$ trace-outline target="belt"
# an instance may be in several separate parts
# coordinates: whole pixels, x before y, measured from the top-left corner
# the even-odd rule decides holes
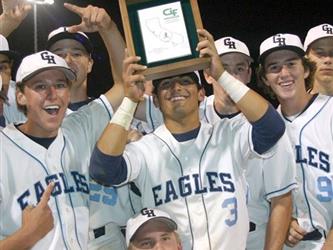
[[[313,230],[314,231],[308,233],[303,237],[302,241],[316,240],[320,240],[323,236],[326,238],[326,234],[324,230],[322,230],[322,234],[319,230],[320,229],[317,229]]]
[[[104,235],[105,235],[105,226],[102,226],[102,227],[94,229],[93,232],[95,240],[96,239]]]
[[[249,224],[249,232],[255,231],[256,229],[256,224],[250,221]]]

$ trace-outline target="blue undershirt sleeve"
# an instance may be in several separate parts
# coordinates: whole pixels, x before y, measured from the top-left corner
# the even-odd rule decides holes
[[[261,154],[267,151],[281,138],[285,131],[285,125],[281,117],[271,104],[264,115],[257,121],[252,124],[253,128],[252,133],[252,138],[254,149],[257,153]]]
[[[92,179],[94,179],[97,183],[108,186],[120,184],[126,180],[127,176],[127,165],[123,156],[111,156],[103,153],[95,146],[94,150],[91,157],[89,169],[89,173]]]

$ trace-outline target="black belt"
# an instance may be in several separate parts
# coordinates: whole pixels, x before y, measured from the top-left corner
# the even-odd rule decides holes
[[[256,229],[256,224],[250,221],[249,224],[249,232],[255,231]]]
[[[313,231],[308,233],[303,237],[302,241],[316,240],[320,240],[323,236],[321,232],[317,229],[316,229]]]
[[[105,226],[103,226],[101,227],[93,230],[93,231],[95,239],[100,237],[104,235],[105,235]]]

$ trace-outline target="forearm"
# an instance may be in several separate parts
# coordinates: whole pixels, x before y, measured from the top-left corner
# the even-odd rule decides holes
[[[271,203],[271,211],[269,220],[267,226],[266,230],[265,247],[264,249],[271,250],[278,250],[282,249],[285,240],[287,236],[289,225],[291,219],[292,207],[292,203],[291,192],[278,197],[272,198]]]
[[[8,37],[17,27],[18,26],[12,23],[10,23],[6,20],[6,16],[3,12],[0,16],[0,35],[1,33],[4,37]]]
[[[125,57],[124,53],[126,45],[122,36],[118,29],[117,25],[112,21],[111,22],[108,28],[100,30],[99,33],[103,40],[108,52],[109,56],[114,83],[117,84],[122,83],[122,63]]]
[[[34,246],[33,245],[38,241],[33,238],[33,235],[30,235],[28,234],[21,228],[13,234],[3,240],[0,241],[0,249],[7,250],[12,250],[21,249],[23,250],[32,248]]]
[[[323,250],[329,250],[333,249],[333,228],[331,228],[331,230],[329,232],[324,245],[322,249]]]
[[[221,85],[224,90],[236,104],[241,111],[250,122],[254,122],[260,119],[265,113],[268,108],[268,102],[261,96],[254,91],[249,88],[244,84],[225,71],[220,77],[217,82]]]

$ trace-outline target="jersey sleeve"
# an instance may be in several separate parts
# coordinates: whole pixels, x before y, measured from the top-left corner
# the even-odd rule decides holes
[[[276,149],[274,153],[271,157],[264,159],[263,170],[264,187],[266,192],[265,196],[268,201],[275,197],[280,196],[289,192],[297,187],[296,176],[296,163],[291,145],[287,135],[285,133],[276,145]]]

